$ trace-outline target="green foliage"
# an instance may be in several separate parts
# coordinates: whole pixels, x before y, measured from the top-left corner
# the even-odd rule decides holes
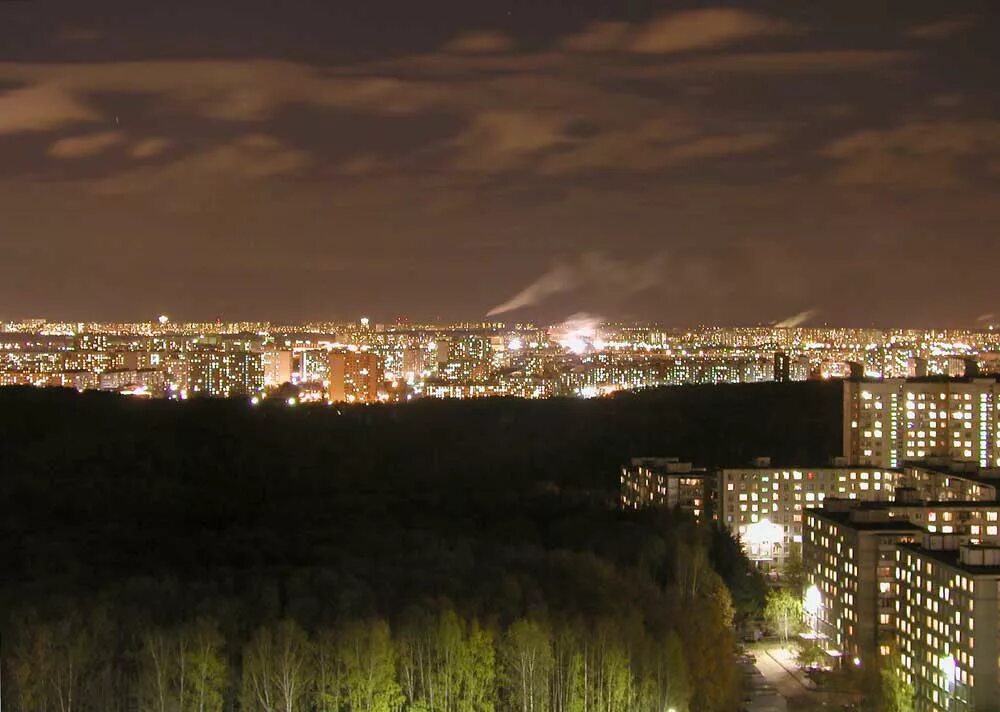
[[[764,606],[767,589],[766,583],[758,568],[747,559],[739,543],[727,528],[716,523],[711,529],[711,536],[709,553],[713,567],[724,580],[731,593],[735,610],[736,620],[741,621],[759,614]]]
[[[797,598],[801,599],[805,592],[806,576],[802,556],[802,544],[792,542],[786,557],[781,573],[782,584]]]
[[[787,589],[775,589],[768,593],[764,610],[764,615],[768,625],[777,631],[783,643],[787,643],[789,639],[803,628],[804,609],[801,598]]]
[[[242,665],[243,677],[241,709],[247,712],[300,712],[306,710],[311,696],[311,686],[314,679],[309,667],[312,657],[311,643],[302,629],[293,621],[286,620],[273,625],[259,629],[244,649]]]
[[[359,709],[437,712],[515,712],[527,704],[540,712],[727,711],[734,708],[733,619],[754,609],[761,582],[726,530],[696,525],[678,513],[618,511],[613,505],[619,463],[635,452],[683,452],[704,463],[745,460],[744,447],[781,456],[785,441],[753,440],[758,420],[738,415],[782,403],[774,412],[794,412],[793,403],[828,399],[821,387],[798,390],[759,388],[685,389],[590,401],[421,403],[408,407],[250,409],[244,402],[144,403],[55,392],[0,392],[0,514],[10,536],[0,538],[7,576],[0,586],[0,611],[17,612],[30,600],[38,614],[2,621],[5,663],[24,712],[53,712],[59,691],[81,711],[122,712],[139,699],[145,711],[216,712],[220,710],[350,712]],[[752,443],[719,451],[711,413],[726,413]],[[64,605],[66,596],[82,601],[79,613]]]
[[[143,634],[138,659],[138,681],[140,708],[143,712],[216,712],[222,709],[224,693],[228,682],[228,666],[224,657],[223,639],[214,623],[201,619],[191,625],[169,630],[154,628]]]
[[[508,709],[524,712],[542,712],[548,710],[550,705],[550,693],[548,681],[553,665],[552,641],[551,632],[547,625],[534,620],[520,619],[511,626],[504,639],[501,652]]]
[[[805,666],[822,663],[825,659],[825,654],[822,646],[812,641],[804,641],[799,650],[797,657],[797,661],[800,665]]]
[[[897,652],[883,660],[879,673],[880,682],[879,701],[880,712],[914,712],[914,689],[905,679],[900,658]]]
[[[399,685],[396,681],[395,652],[388,625],[385,621],[372,619],[349,624],[339,634],[339,652],[342,663],[342,696],[351,712],[395,712],[401,708],[404,698]]]

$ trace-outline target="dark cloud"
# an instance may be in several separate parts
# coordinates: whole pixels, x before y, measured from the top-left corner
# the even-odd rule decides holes
[[[513,49],[513,41],[503,33],[492,31],[476,31],[462,34],[444,46],[444,51],[462,54],[487,54],[507,51]]]
[[[669,53],[719,47],[750,38],[790,34],[797,31],[795,26],[791,23],[744,10],[732,8],[709,8],[659,16],[638,29],[626,46],[630,51],[646,53]]]
[[[969,171],[962,171],[968,159],[983,160],[1000,157],[1000,122],[991,120],[967,121],[914,122],[883,130],[864,130],[838,139],[824,151],[825,155],[840,161],[833,178],[838,182],[865,185],[882,184],[898,187],[929,188],[958,188],[975,180]]]
[[[61,138],[52,143],[48,150],[48,155],[59,158],[67,158],[71,159],[91,156],[102,152],[122,142],[124,137],[121,132],[111,131]]]
[[[976,18],[972,16],[964,16],[955,18],[945,19],[912,27],[906,31],[907,36],[917,39],[926,40],[940,40],[947,39],[964,32],[974,25]]]

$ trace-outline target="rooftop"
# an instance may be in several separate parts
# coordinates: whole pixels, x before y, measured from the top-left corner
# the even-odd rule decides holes
[[[973,576],[1000,577],[1000,547],[992,546],[963,546],[951,549],[929,548],[917,543],[901,543],[899,548],[912,551],[923,557],[935,560]],[[977,561],[985,562],[980,565]]]

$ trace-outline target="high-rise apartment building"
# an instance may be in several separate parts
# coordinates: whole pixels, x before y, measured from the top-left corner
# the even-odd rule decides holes
[[[263,388],[264,380],[261,354],[243,350],[227,350],[215,347],[199,347],[187,352],[188,372],[188,385],[187,392],[191,395],[200,395],[216,397],[226,397],[254,394]]]
[[[291,350],[268,349],[262,352],[262,362],[265,387],[276,387],[292,381],[293,361],[293,354]]]
[[[897,547],[895,574],[898,585],[898,610],[897,637],[903,675],[914,690],[914,712],[994,712],[1000,703],[1000,682],[998,678],[1000,644],[1000,611],[997,606],[1000,589],[1000,547],[962,544],[952,535],[926,535],[921,544],[902,544]]]
[[[966,379],[890,379],[878,382],[846,380],[843,387],[843,454],[850,462],[862,465],[895,468],[907,461],[938,457],[974,463],[982,467],[1000,467],[1000,418],[998,414],[1000,387],[995,379],[970,378]]]
[[[858,665],[874,664],[877,655],[889,654],[895,631],[895,566],[896,546],[899,542],[919,540],[924,530],[905,519],[894,519],[884,508],[865,508],[849,500],[829,499],[824,508],[807,511],[803,536],[803,563],[808,585],[816,590],[813,610],[808,611],[808,624],[811,630],[828,642],[828,647]]]
[[[383,379],[383,369],[381,360],[376,354],[362,351],[331,351],[329,355],[329,388],[330,400],[334,402],[363,403],[371,403],[378,401],[378,391]]]

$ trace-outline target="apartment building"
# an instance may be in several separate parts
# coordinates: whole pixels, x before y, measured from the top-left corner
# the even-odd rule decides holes
[[[660,507],[685,510],[699,520],[709,520],[712,515],[712,500],[715,488],[715,476],[702,468],[696,468],[689,462],[682,462],[672,457],[640,457],[631,459],[630,464],[622,468],[620,479],[621,507],[626,508]]]
[[[994,378],[889,379],[882,381],[844,380],[843,389],[843,455],[849,462],[872,466],[894,468],[902,466],[904,462],[935,457],[974,463],[983,468],[1000,466],[1000,386]]]
[[[997,606],[1000,589],[1000,546],[964,545],[955,535],[927,534],[921,543],[900,544],[897,549],[895,577],[898,583],[898,642],[904,676],[914,689],[914,712],[992,712],[1000,708],[1000,686],[998,682],[998,658],[1000,634],[1000,611]]]
[[[903,472],[884,468],[836,466],[828,467],[772,467],[766,458],[760,458],[754,467],[723,469],[719,473],[718,517],[742,543],[748,556],[763,569],[780,568],[793,547],[802,543],[805,510],[821,506],[827,497],[861,501],[886,501],[892,498]]]

